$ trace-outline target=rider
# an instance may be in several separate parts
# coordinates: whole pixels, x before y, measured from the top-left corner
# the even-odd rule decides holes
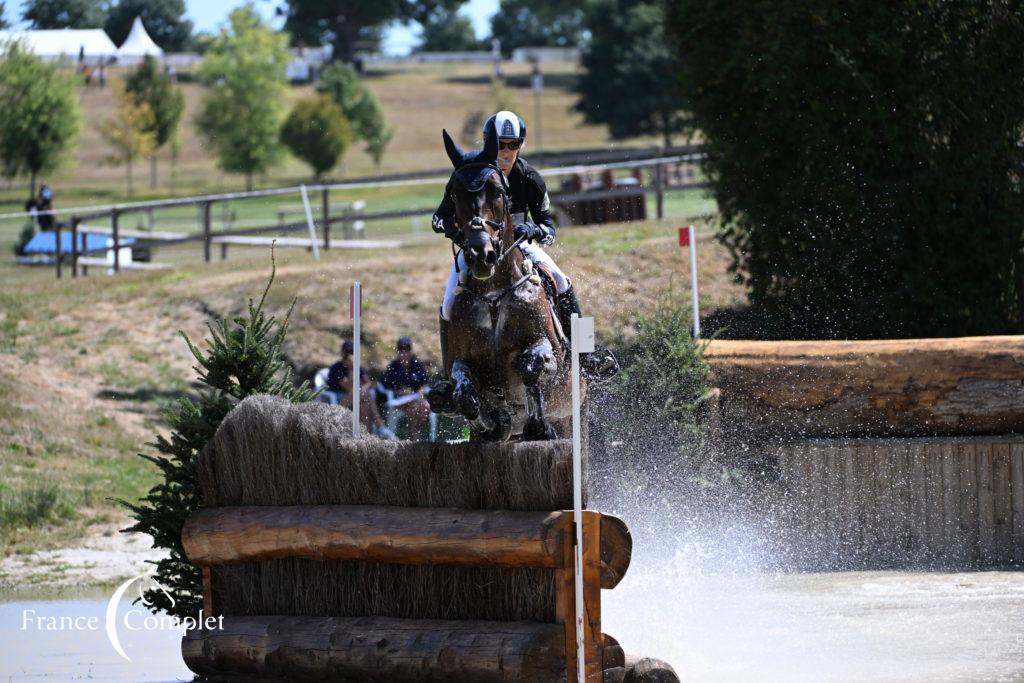
[[[537,264],[543,264],[551,274],[556,290],[555,308],[564,333],[568,337],[571,333],[570,321],[572,313],[581,314],[578,300],[570,280],[541,246],[553,244],[556,230],[550,211],[550,201],[545,182],[539,172],[519,155],[526,139],[526,125],[520,117],[513,112],[502,110],[491,116],[485,123],[483,129],[485,150],[496,150],[496,165],[507,178],[511,214],[515,223],[514,238],[525,238],[519,246],[525,257]],[[434,231],[443,234],[461,246],[462,234],[456,222],[454,201],[446,194],[433,216],[432,225]],[[448,321],[459,280],[458,270],[454,261],[450,270],[440,314],[440,337],[442,357],[445,353]],[[593,377],[609,376],[617,370],[617,363],[607,350],[599,349],[582,359],[584,369]],[[464,257],[461,251],[458,256],[458,269],[466,269]]]

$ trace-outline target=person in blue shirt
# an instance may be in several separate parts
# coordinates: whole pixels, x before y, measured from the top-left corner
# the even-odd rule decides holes
[[[413,352],[413,344],[410,337],[404,335],[398,338],[396,345],[396,358],[387,366],[380,384],[393,393],[396,399],[408,397],[407,402],[403,403],[400,408],[406,415],[409,435],[414,437],[429,418],[430,407],[425,397],[427,390],[427,373],[423,365]]]

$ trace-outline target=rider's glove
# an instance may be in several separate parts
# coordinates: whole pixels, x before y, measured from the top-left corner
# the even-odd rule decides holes
[[[544,231],[538,226],[532,223],[526,222],[518,224],[514,229],[514,236],[517,240],[522,238],[531,243],[535,240],[540,241],[545,235]]]

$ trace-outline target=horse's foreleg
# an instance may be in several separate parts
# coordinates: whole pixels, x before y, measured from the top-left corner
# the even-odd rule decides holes
[[[451,378],[454,385],[452,400],[457,407],[458,413],[464,416],[472,425],[477,434],[490,434],[496,431],[496,422],[486,411],[481,409],[481,401],[474,385],[469,367],[464,359],[458,358],[452,364]]]
[[[523,435],[524,440],[551,440],[557,436],[554,430],[544,417],[544,400],[540,381],[543,376],[553,374],[557,368],[550,340],[545,339],[520,353],[517,363],[517,367],[526,389],[526,403],[528,418],[524,426]]]

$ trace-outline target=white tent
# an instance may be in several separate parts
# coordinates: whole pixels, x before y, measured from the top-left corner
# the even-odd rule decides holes
[[[151,38],[146,31],[140,17],[136,17],[130,31],[123,44],[117,50],[118,61],[122,64],[132,64],[141,62],[146,55],[150,55],[154,57],[159,57],[163,56],[163,51]]]
[[[52,30],[0,31],[0,42],[4,43],[14,41],[22,42],[30,52],[45,60],[54,60],[63,57],[77,61],[81,54],[85,63],[94,64],[108,60],[117,55],[117,49],[103,29],[59,29]]]

